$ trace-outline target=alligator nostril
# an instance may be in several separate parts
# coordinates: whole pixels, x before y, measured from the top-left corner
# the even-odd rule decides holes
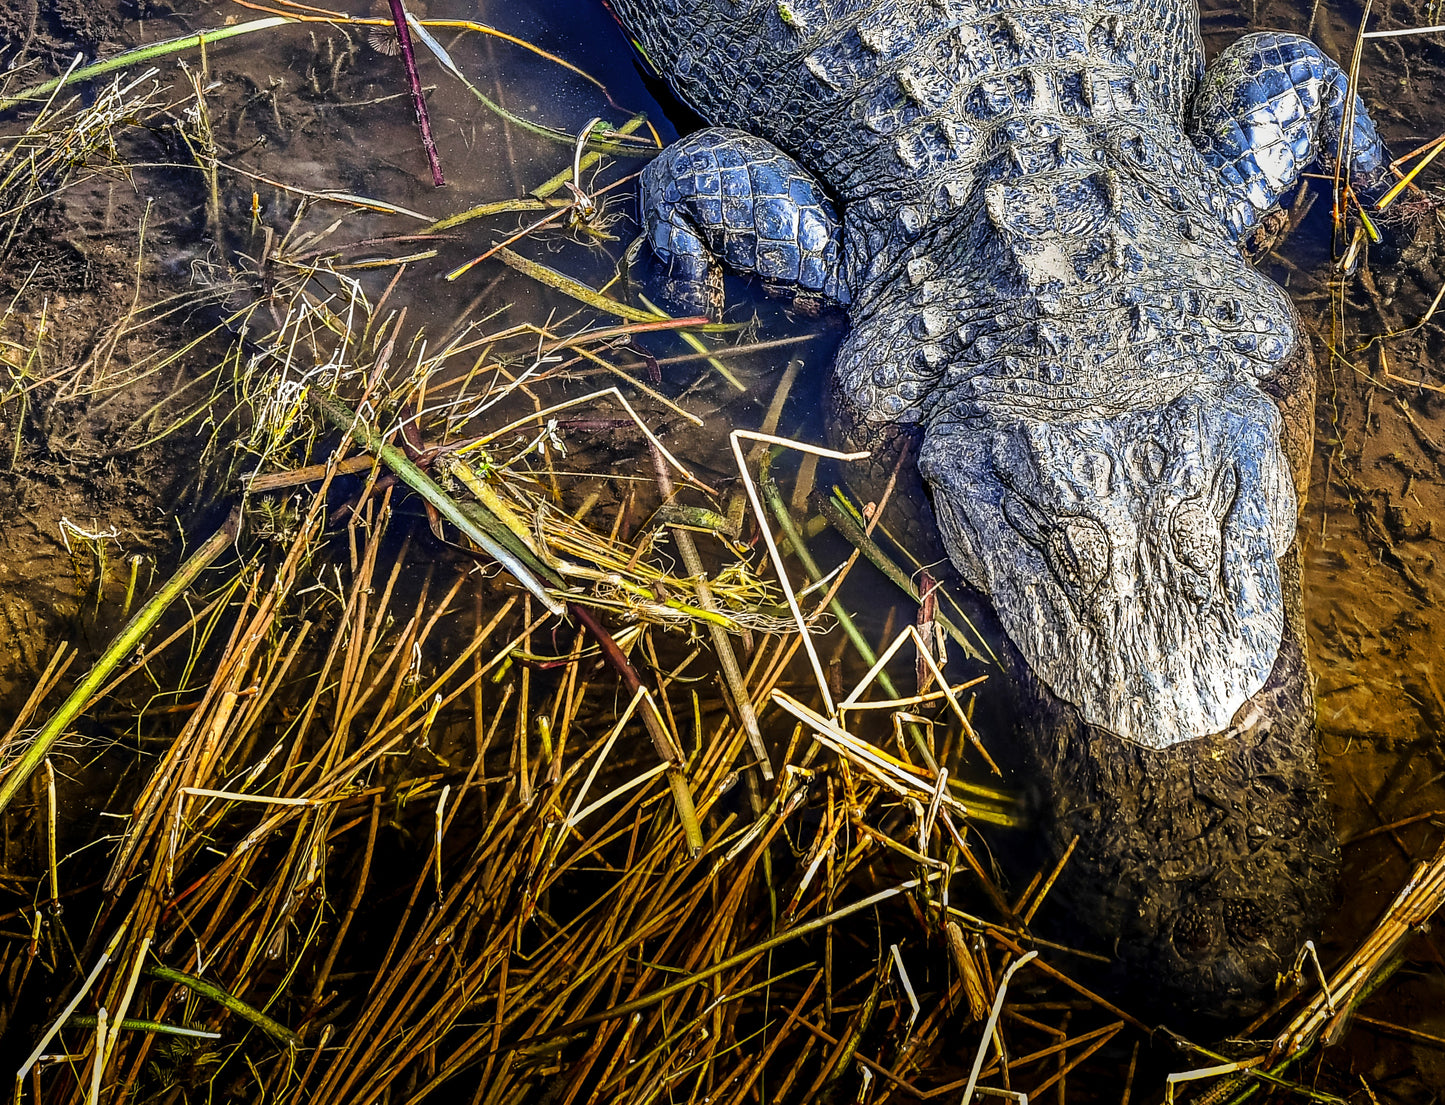
[[[1189,959],[1202,959],[1214,952],[1220,946],[1222,933],[1218,919],[1214,911],[1205,907],[1191,906],[1184,909],[1176,916],[1172,928],[1172,940],[1176,950],[1183,957]]]
[[[1222,909],[1224,926],[1232,942],[1239,944],[1252,944],[1260,942],[1265,936],[1268,930],[1267,922],[1264,912],[1256,902],[1245,900],[1230,900],[1223,903]]]

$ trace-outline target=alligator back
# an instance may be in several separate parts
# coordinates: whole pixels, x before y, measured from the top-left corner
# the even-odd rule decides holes
[[[1143,3],[1134,0],[1065,0],[1044,4],[1022,0],[612,0],[613,5],[676,90],[710,121],[764,136],[805,164],[843,201],[892,187],[915,190],[942,174],[964,185],[982,161],[1027,135],[1031,118],[1084,128],[1129,116],[1153,129],[1163,122],[1177,124],[1204,67],[1196,7],[1185,0]]]
[[[1196,8],[1187,0],[1063,0],[1046,6],[1029,0],[611,0],[673,87],[710,121],[767,138],[812,172],[839,203],[843,223],[843,279],[853,294],[852,333],[838,367],[838,383],[850,403],[876,420],[926,421],[931,408],[945,402],[957,417],[1000,404],[1042,419],[1070,417],[1080,409],[1156,408],[1198,381],[1266,376],[1294,347],[1293,316],[1281,293],[1244,263],[1223,222],[1223,192],[1182,129],[1187,105],[1203,69]]]

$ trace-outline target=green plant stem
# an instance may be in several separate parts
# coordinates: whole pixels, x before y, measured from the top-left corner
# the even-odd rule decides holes
[[[4,811],[15,794],[45,757],[67,727],[82,711],[91,697],[122,662],[132,654],[168,608],[234,540],[240,528],[240,510],[232,513],[225,524],[192,555],[160,590],[123,628],[85,677],[31,742],[24,753],[0,782],[0,812]]]
[[[760,466],[759,481],[762,493],[792,549],[811,581],[817,583],[823,578],[821,570],[805,545],[803,536],[795,525],[770,470],[773,453],[770,449],[764,456]],[[858,628],[839,598],[835,596],[828,605],[866,665],[871,668],[877,660],[877,654]],[[912,744],[928,768],[937,775],[939,768],[921,725],[910,721],[906,726]],[[902,697],[886,671],[880,671],[877,676],[878,683],[889,697],[895,699]]]
[[[765,780],[772,781],[775,775],[760,729],[756,713],[727,631],[719,621],[709,620],[708,625],[715,652],[731,695],[738,710],[752,750]],[[672,534],[689,576],[696,581],[699,603],[706,612],[717,614],[718,606],[708,583],[706,571],[691,533],[680,526],[673,526]],[[652,453],[657,481],[664,500],[670,503],[674,488],[666,464],[660,453],[654,449]]]
[[[922,601],[918,589],[909,576],[888,558],[862,527],[831,498],[823,496],[820,501],[824,515],[840,534],[863,553],[883,574],[915,602]],[[958,626],[940,611],[935,616],[935,620],[955,642],[970,656],[982,662],[999,664],[990,650],[987,656],[980,650],[979,645],[969,640]]]
[[[536,188],[530,194],[538,200],[544,200],[573,180],[574,172],[569,168],[563,170]],[[618,128],[610,128],[604,123],[594,127],[592,133],[600,132],[604,135],[608,133],[630,135],[647,121],[647,115],[639,112]],[[576,167],[578,171],[584,171],[590,168],[600,160],[603,154],[594,148],[580,158]],[[587,136],[590,143],[592,134]]]
[[[221,1039],[223,1034],[209,1031],[173,1025],[143,1019],[125,1018],[118,1025],[121,1030],[150,1032],[155,1034],[204,1039]],[[95,1028],[99,1022],[95,1015],[81,1014],[74,1014],[66,1021],[67,1026],[86,1028]],[[117,1027],[112,1021],[112,1028]]]
[[[278,1041],[292,1047],[299,1045],[300,1039],[296,1033],[237,998],[219,985],[198,977],[157,964],[145,967],[145,972],[152,977],[180,985],[203,997],[218,1003]]]
[[[495,250],[497,257],[510,267],[591,307],[617,316],[630,322],[653,323],[673,321],[670,316],[660,312],[645,311],[617,301],[588,286],[549,267],[530,260],[503,246]]]
[[[44,97],[64,87],[186,50],[298,21],[287,17],[275,16],[170,39],[140,47],[74,70],[65,75],[22,90],[13,96],[0,98],[0,112],[6,111],[26,101]]]
[[[509,111],[483,93],[472,83],[462,78],[462,83],[483,106],[511,124],[531,134],[573,148],[577,141],[577,136],[532,121]],[[655,157],[659,150],[649,146],[633,145],[611,142],[593,136],[587,138],[586,149],[614,156],[648,159]]]
[[[552,614],[562,616],[565,607],[549,593],[538,577],[543,577],[556,586],[562,586],[561,579],[481,504],[469,504],[480,519],[492,519],[486,530],[430,477],[335,397],[312,390],[308,397],[313,408],[329,422],[350,436],[365,449],[375,455],[394,473],[472,541],[495,559]]]
[[[776,451],[770,449],[762,457],[759,472],[759,487],[784,536],[812,583],[816,584],[823,578],[821,570],[806,546],[803,536],[794,523],[771,472],[771,464]],[[870,644],[858,628],[839,598],[835,595],[829,602],[829,608],[866,665],[870,667],[876,662],[877,656]],[[890,698],[901,697],[887,672],[880,672],[877,677],[880,685]],[[930,768],[937,770],[929,753]]]

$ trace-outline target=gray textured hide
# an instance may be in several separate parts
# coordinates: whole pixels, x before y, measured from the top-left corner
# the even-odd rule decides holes
[[[1295,315],[1283,293],[1241,258],[1240,239],[1320,153],[1335,149],[1351,100],[1341,68],[1298,35],[1255,34],[1228,48],[1206,71],[1194,0],[612,0],[612,5],[677,91],[716,127],[684,138],[643,174],[647,238],[689,306],[720,288],[717,258],[778,288],[846,305],[851,329],[835,364],[834,391],[857,422],[916,424],[926,437],[922,464],[952,559],[995,605],[1005,628],[1038,678],[1091,724],[1156,750],[1227,728],[1235,712],[1262,687],[1279,651],[1283,618],[1278,560],[1291,540],[1297,507],[1279,442],[1280,415],[1263,390],[1300,346]],[[1368,199],[1387,177],[1385,151],[1357,99],[1349,139],[1355,186]]]
[[[1287,462],[1279,447],[1279,415],[1273,403],[1250,387],[1214,386],[1186,391],[1158,408],[1124,411],[1109,417],[1043,421],[997,411],[960,423],[933,422],[926,434],[919,467],[931,485],[950,557],[975,586],[990,594],[1003,626],[1039,677],[1062,699],[1077,705],[1084,721],[1157,748],[1227,728],[1237,708],[1265,684],[1280,644],[1283,622],[1278,563],[1295,535],[1295,499]]]

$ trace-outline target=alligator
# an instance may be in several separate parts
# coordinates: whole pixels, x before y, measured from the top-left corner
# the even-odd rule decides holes
[[[1240,1017],[1266,1001],[1331,903],[1338,856],[1314,747],[1314,709],[1303,636],[1297,523],[1311,458],[1314,376],[1310,350],[1288,297],[1250,263],[1245,247],[1312,163],[1340,159],[1346,183],[1368,208],[1394,180],[1382,142],[1341,68],[1305,37],[1250,33],[1206,64],[1195,0],[610,0],[611,9],[677,95],[711,125],[669,146],[642,174],[643,233],[675,303],[704,309],[719,302],[722,267],[761,280],[768,290],[843,309],[849,322],[828,385],[835,422],[851,442],[911,441],[951,565],[992,606],[1023,701],[1015,734],[1054,851],[1077,842],[1064,874],[1075,925],[1111,940],[1123,974],[1181,1016]]]

